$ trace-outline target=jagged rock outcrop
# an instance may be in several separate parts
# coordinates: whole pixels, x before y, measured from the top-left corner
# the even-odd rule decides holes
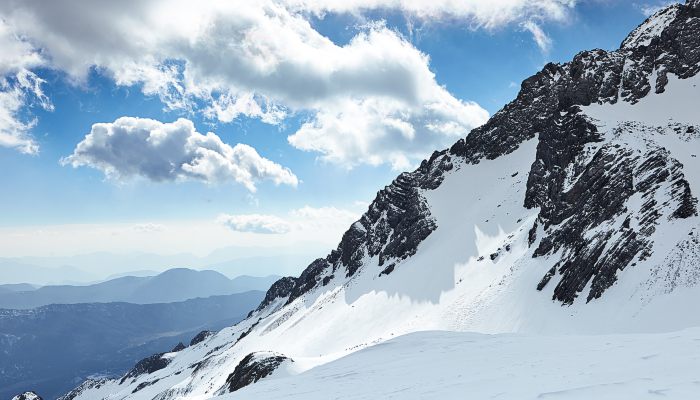
[[[429,160],[424,161],[416,171],[399,175],[391,184],[379,192],[366,213],[344,234],[338,247],[325,258],[317,259],[308,266],[298,278],[282,278],[272,286],[258,310],[265,308],[276,298],[287,298],[286,304],[290,303],[312,289],[320,285],[326,286],[338,273],[345,277],[352,277],[359,269],[366,258],[377,257],[380,266],[386,264],[385,274],[389,274],[397,263],[415,254],[419,244],[437,227],[431,216],[422,191],[436,188],[440,184],[444,172],[449,171],[452,167],[451,159],[444,151],[434,153]]]
[[[19,394],[13,397],[12,400],[42,400],[42,398],[34,392],[33,391],[30,391]]]
[[[214,331],[206,330],[199,332],[196,336],[192,338],[190,342],[190,346],[193,346],[202,342],[208,338],[214,335],[215,333]]]
[[[556,274],[562,275],[554,290],[554,299],[570,305],[590,282],[587,301],[598,298],[616,281],[618,272],[637,261],[643,261],[652,251],[653,243],[649,239],[666,207],[673,207],[673,213],[666,218],[687,218],[697,214],[696,200],[682,172],[682,166],[667,150],[647,146],[641,156],[621,141],[602,146],[589,154],[585,146],[602,140],[602,135],[592,121],[587,120],[572,103],[584,106],[594,103],[615,103],[623,100],[633,104],[651,92],[663,93],[670,72],[681,78],[693,76],[700,70],[700,23],[697,3],[675,5],[653,16],[628,36],[617,52],[583,52],[576,56],[573,62],[556,67],[553,74],[559,79],[552,86],[559,104],[547,122],[533,128],[540,132],[537,156],[529,176],[525,205],[530,208],[541,207],[539,219],[547,232],[534,253],[535,257],[563,251],[562,259],[546,274],[536,288],[542,290]],[[590,232],[627,212],[625,204],[636,194],[646,199],[643,208],[630,212],[622,227],[599,229],[592,238]],[[623,125],[614,133],[619,136],[645,127]],[[671,186],[669,199],[663,204],[656,203],[667,186]],[[641,222],[630,228],[630,218]]]
[[[164,353],[158,353],[140,360],[137,364],[122,377],[121,384],[130,379],[132,379],[144,374],[150,374],[156,371],[160,370],[164,368],[170,363],[170,359],[163,358]]]
[[[173,352],[178,352],[185,349],[187,347],[181,342],[180,342],[170,351]]]
[[[283,277],[276,281],[268,290],[265,297],[256,310],[251,311],[248,316],[250,317],[255,311],[259,311],[269,306],[277,299],[287,299],[291,296],[292,292],[295,288],[298,279],[294,277]]]
[[[535,137],[542,127],[550,123],[555,113],[575,105],[585,106],[594,103],[615,103],[621,100],[636,103],[650,92],[653,82],[655,94],[663,92],[670,73],[685,78],[696,75],[700,68],[700,38],[697,34],[700,29],[700,6],[694,1],[690,1],[685,5],[674,5],[648,19],[624,40],[619,50],[611,52],[599,49],[580,52],[571,62],[563,64],[549,63],[538,73],[523,82],[517,98],[497,113],[484,125],[472,131],[465,139],[461,139],[450,148],[450,153],[462,156],[474,164],[482,158],[491,159],[513,151],[525,140]],[[662,30],[659,24],[667,24]]]
[[[279,354],[268,353],[264,352],[257,352],[249,354],[241,360],[232,373],[227,377],[225,386],[221,389],[220,393],[233,392],[258,381],[270,375],[283,363],[287,361],[294,362],[289,358]]]
[[[672,158],[668,151],[657,147],[646,148],[642,155],[621,143],[612,142],[601,147],[586,164],[572,160],[553,162],[549,156],[538,157],[537,168],[544,170],[530,175],[532,183],[526,201],[531,207],[541,206],[540,218],[546,233],[535,250],[534,257],[565,250],[559,262],[547,273],[537,287],[541,290],[557,272],[562,277],[554,290],[554,299],[571,304],[590,282],[591,287],[586,301],[598,298],[616,281],[617,273],[635,261],[643,261],[652,251],[653,243],[650,239],[660,218],[685,218],[696,215],[695,200],[690,193],[680,163]],[[566,170],[574,171],[578,168],[583,170],[574,174],[579,177],[570,188],[563,188]],[[627,204],[634,195],[641,195],[643,202],[641,209],[629,209]],[[614,223],[622,215],[625,221],[617,227]],[[550,148],[542,151],[548,155],[558,152]],[[665,197],[666,201],[661,205],[657,200]],[[568,154],[581,155],[569,149]],[[582,132],[593,128],[589,124]],[[544,186],[548,190],[536,190]]]

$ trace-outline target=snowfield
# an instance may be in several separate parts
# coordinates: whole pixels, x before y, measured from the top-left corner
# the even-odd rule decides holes
[[[274,399],[294,400],[333,399],[477,399],[529,400],[544,399],[588,400],[697,399],[700,392],[700,329],[692,329],[672,333],[574,336],[535,336],[508,334],[490,335],[449,332],[422,332],[409,334],[366,349],[293,377],[270,378],[231,394],[217,398],[217,400]]]

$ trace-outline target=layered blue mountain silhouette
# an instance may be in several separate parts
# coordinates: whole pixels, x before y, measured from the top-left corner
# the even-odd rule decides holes
[[[232,279],[216,271],[199,271],[182,268],[168,270],[155,276],[145,277],[126,276],[91,285],[64,285],[46,286],[36,289],[30,285],[0,285],[0,308],[9,309],[27,309],[52,304],[96,303],[123,302],[138,304],[165,303],[181,301],[201,297],[239,293],[252,290],[266,290],[279,276],[260,277],[242,276]]]
[[[193,299],[180,302],[151,304],[108,303],[56,304],[23,310],[0,310],[0,399],[8,399],[17,393],[33,389],[45,399],[55,399],[89,377],[122,375],[139,360],[152,354],[166,352],[172,349],[179,343],[187,344],[202,330],[217,330],[238,322],[261,301],[264,295],[264,291],[249,291],[244,293]],[[155,287],[160,293],[168,290],[164,285],[144,286],[137,292],[145,299],[153,299],[142,291],[146,287]],[[161,278],[167,282],[180,282],[170,276],[180,274],[176,271]],[[180,292],[179,286],[170,286],[170,292]]]

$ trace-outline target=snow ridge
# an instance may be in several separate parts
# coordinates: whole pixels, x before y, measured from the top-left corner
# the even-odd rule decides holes
[[[659,37],[672,21],[675,19],[680,8],[680,4],[676,4],[661,10],[651,16],[641,25],[632,32],[622,43],[621,48],[626,49],[630,49],[649,45],[653,39]]]

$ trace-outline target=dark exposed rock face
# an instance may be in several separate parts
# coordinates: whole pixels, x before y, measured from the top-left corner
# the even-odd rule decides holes
[[[135,393],[141,390],[158,382],[159,380],[160,379],[156,379],[151,381],[142,382],[135,388],[132,391],[132,393]]]
[[[287,357],[278,354],[256,353],[252,353],[244,357],[231,374],[227,378],[225,386],[221,391],[222,393],[233,392],[258,381],[270,375],[284,362],[288,360],[293,361]]]
[[[682,172],[682,165],[664,149],[647,147],[641,157],[623,143],[603,146],[584,155],[584,146],[601,141],[601,136],[593,123],[585,119],[575,107],[562,108],[570,104],[613,103],[623,100],[635,103],[652,91],[662,93],[668,80],[665,74],[672,73],[682,78],[695,75],[700,68],[700,24],[697,3],[684,6],[675,5],[651,18],[655,21],[669,17],[668,25],[658,37],[647,35],[650,19],[629,35],[617,52],[583,52],[571,63],[558,66],[556,75],[563,76],[553,89],[571,95],[558,95],[559,103],[554,114],[545,123],[535,127],[540,133],[537,155],[529,176],[525,206],[529,208],[540,207],[539,221],[543,222],[546,233],[533,253],[535,257],[563,250],[561,259],[541,280],[536,289],[542,290],[558,273],[561,277],[554,290],[553,298],[569,305],[591,283],[587,301],[597,298],[617,280],[617,272],[651,255],[653,244],[649,238],[654,232],[665,207],[672,206],[675,210],[669,218],[686,218],[697,215],[697,202]],[[641,195],[644,202],[640,210],[627,210],[625,204],[635,195]],[[645,128],[638,126],[620,126],[615,134],[620,135]],[[623,226],[611,226],[614,219],[627,213]],[[669,192],[667,204],[657,204],[656,198],[661,197],[664,190]],[[578,178],[570,188],[563,188],[568,175]],[[655,87],[651,87],[650,75],[657,70]],[[631,227],[630,220],[638,221]]]
[[[131,370],[127,372],[121,380],[120,383],[124,383],[126,380],[137,377],[144,374],[150,374],[166,367],[171,361],[162,357],[164,353],[158,353],[143,359],[138,362]]]
[[[260,323],[260,319],[258,319],[255,323],[251,324],[251,326],[245,331],[240,334],[236,341],[236,344],[250,334],[255,327]]]
[[[562,260],[535,286],[541,291],[554,279],[558,279],[553,298],[570,305],[590,282],[588,301],[598,297],[616,281],[617,272],[654,251],[650,238],[661,218],[687,218],[697,214],[697,200],[683,175],[680,164],[661,148],[644,148],[644,154],[636,154],[626,143],[602,144],[604,137],[595,124],[582,114],[580,107],[595,104],[636,103],[650,93],[664,93],[671,73],[682,79],[696,75],[700,70],[700,1],[692,0],[683,5],[674,5],[652,16],[626,38],[617,51],[592,50],[578,53],[571,62],[562,64],[549,63],[539,72],[523,82],[518,97],[497,113],[484,125],[474,130],[447,150],[435,153],[414,172],[401,174],[392,184],[380,191],[366,213],[345,233],[339,246],[325,258],[316,260],[296,279],[288,278],[266,296],[265,306],[278,297],[287,298],[287,304],[341,272],[350,278],[361,268],[365,259],[375,257],[383,268],[378,276],[387,275],[400,266],[400,261],[414,254],[419,244],[437,228],[421,192],[437,188],[456,162],[475,164],[484,159],[494,159],[514,151],[524,142],[539,136],[536,159],[530,171],[524,203],[527,208],[540,208],[539,220],[529,233],[530,246],[536,246],[533,256],[538,257],[562,251]],[[671,187],[668,201],[676,208],[671,216],[663,216],[663,204],[655,204],[654,195]],[[643,208],[634,213],[624,206],[635,194],[644,198]],[[625,213],[640,225],[607,226],[614,220]],[[537,238],[537,226],[544,228],[544,237]],[[586,234],[601,226],[592,236]]]
[[[318,285],[327,285],[335,274],[340,273],[348,277],[353,276],[361,266],[365,258],[378,257],[379,264],[397,264],[415,253],[419,244],[433,232],[437,227],[427,207],[422,191],[437,188],[441,182],[444,172],[452,169],[451,157],[444,151],[434,153],[429,160],[424,161],[416,171],[402,174],[389,185],[379,192],[367,211],[343,236],[339,246],[326,257],[315,260],[302,273],[298,278],[282,278],[272,286],[258,309],[263,309],[277,298],[287,298],[287,305]],[[384,274],[390,273],[394,268],[388,268]]]
[[[682,173],[681,165],[664,149],[652,148],[640,155],[621,144],[607,144],[599,149],[588,163],[582,163],[583,168],[578,179],[569,190],[562,190],[559,184],[550,185],[549,191],[541,192],[534,190],[528,193],[525,204],[541,207],[540,219],[544,224],[546,232],[534,252],[534,257],[555,253],[560,250],[565,250],[558,264],[547,273],[538,286],[541,291],[558,271],[562,277],[554,290],[554,298],[565,303],[571,303],[590,281],[591,287],[587,301],[597,298],[615,282],[618,271],[633,263],[636,258],[643,261],[653,249],[650,238],[667,205],[677,210],[669,218],[695,215],[695,202],[687,199],[686,193],[687,184]],[[563,171],[562,167],[550,164],[546,170],[548,177],[547,182],[558,182],[557,172]],[[625,204],[635,195],[640,195],[643,202],[640,209],[627,209]],[[669,195],[667,204],[657,204],[657,198],[661,198],[668,188]],[[538,180],[539,175],[533,173],[530,178],[534,181],[532,190],[544,182]],[[624,222],[618,226],[613,223],[621,217]],[[550,194],[543,197],[542,193]]]
[[[193,346],[202,342],[208,338],[214,335],[216,333],[213,331],[206,330],[199,332],[190,342],[190,346]]]
[[[274,283],[268,290],[265,297],[256,310],[252,311],[249,316],[255,311],[261,310],[268,306],[277,299],[289,298],[297,282],[297,278],[291,277],[283,277]]]
[[[322,278],[324,273],[330,267],[330,263],[325,259],[317,259],[308,266],[302,273],[296,281],[290,292],[287,303],[291,302],[316,286]],[[345,234],[346,237],[352,229]]]
[[[180,342],[170,351],[173,352],[178,352],[183,350],[187,347],[181,342]]]
[[[476,163],[481,158],[491,159],[515,150],[521,142],[539,135],[536,159],[529,174],[525,204],[528,208],[540,207],[539,223],[544,225],[545,233],[534,253],[535,258],[562,250],[562,258],[539,282],[536,289],[541,290],[558,274],[562,275],[554,290],[554,299],[570,305],[590,282],[587,302],[598,297],[617,280],[617,272],[634,263],[636,258],[643,260],[652,252],[653,243],[649,239],[662,215],[662,208],[670,204],[655,204],[656,195],[670,186],[669,201],[675,209],[670,218],[686,218],[697,215],[697,201],[682,173],[682,167],[665,149],[649,148],[640,157],[624,144],[585,147],[603,140],[596,126],[582,115],[578,106],[626,101],[633,104],[651,92],[660,93],[665,90],[669,73],[685,78],[696,75],[700,68],[700,7],[696,0],[684,6],[676,4],[646,21],[623,42],[620,50],[613,52],[598,50],[579,53],[572,62],[563,65],[549,64],[539,73],[525,81],[518,97],[484,125],[453,146],[450,151]],[[640,210],[626,210],[625,205],[637,193],[645,200]],[[654,36],[649,26],[661,20],[668,24],[659,36]],[[605,226],[624,213],[629,214],[621,227]],[[529,233],[530,245],[536,242],[537,224]],[[631,218],[638,222],[636,227],[629,226]],[[566,187],[565,179],[577,178]]]

